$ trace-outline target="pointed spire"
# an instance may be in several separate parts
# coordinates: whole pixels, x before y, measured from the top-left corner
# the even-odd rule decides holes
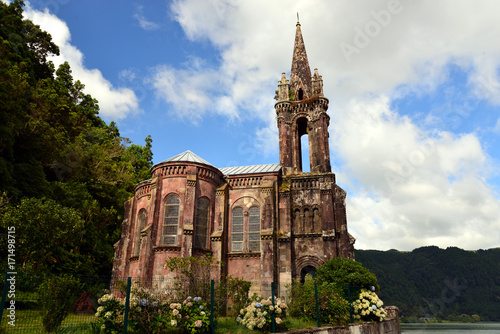
[[[290,88],[295,94],[295,100],[301,100],[312,96],[312,90],[311,73],[304,43],[302,35],[300,22],[297,22],[296,29],[296,34],[295,38],[291,72],[290,79]]]

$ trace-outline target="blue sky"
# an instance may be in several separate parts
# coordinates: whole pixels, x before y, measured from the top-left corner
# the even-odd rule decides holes
[[[283,71],[289,77],[297,11],[300,19],[311,69],[318,68],[324,82],[325,96],[330,99],[330,143],[332,167],[337,176],[337,183],[348,192],[347,204],[349,231],[357,239],[356,248],[409,250],[424,245],[455,246],[467,249],[500,247],[499,145],[500,127],[500,45],[498,41],[500,26],[496,13],[500,12],[500,4],[496,1],[321,1],[266,1],[192,0],[160,1],[91,1],[46,0],[27,2],[26,16],[51,33],[62,54],[52,60],[57,64],[65,60],[71,64],[74,76],[85,84],[87,92],[100,101],[101,115],[106,121],[116,121],[122,135],[140,144],[148,134],[153,138],[154,163],[159,162],[189,149],[214,165],[220,167],[278,162],[278,143],[273,96]]]

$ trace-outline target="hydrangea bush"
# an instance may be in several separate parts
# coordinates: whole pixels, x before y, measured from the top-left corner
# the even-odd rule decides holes
[[[131,329],[136,333],[180,333],[199,334],[208,333],[210,328],[210,314],[206,304],[200,297],[189,297],[180,302],[169,302],[167,296],[160,294],[153,294],[146,288],[140,286],[134,288],[130,297],[128,322]],[[123,328],[125,301],[110,294],[106,294],[98,300],[99,306],[95,315],[97,319],[95,327],[99,333],[121,333]]]
[[[169,310],[168,314],[170,327],[177,328],[182,333],[208,333],[210,329],[210,315],[206,303],[202,301],[201,297],[188,297],[181,303],[171,303],[169,306]]]
[[[95,315],[97,319],[96,326],[100,333],[113,333],[122,331],[123,325],[123,320],[124,304],[123,300],[119,299],[114,296],[110,294],[104,294],[98,301],[99,306]]]
[[[364,289],[362,289],[358,299],[352,304],[353,309],[354,313],[354,318],[358,320],[371,321],[382,321],[387,315],[387,314],[383,307],[383,302],[379,298],[375,292]]]
[[[275,298],[275,304],[273,308],[271,297],[267,299],[259,299],[253,302],[245,308],[240,310],[240,316],[236,319],[240,324],[245,326],[251,330],[256,329],[262,331],[268,331],[272,321],[272,316],[274,313],[276,324],[279,325],[286,314],[287,304],[279,298]]]

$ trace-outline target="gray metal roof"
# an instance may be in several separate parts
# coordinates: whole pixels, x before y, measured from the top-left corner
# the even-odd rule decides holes
[[[192,152],[188,150],[187,151],[165,160],[159,163],[176,162],[193,162],[208,165],[214,167],[212,164],[208,163],[208,162]]]
[[[261,165],[256,165],[246,166],[232,167],[218,168],[224,175],[230,175],[251,174],[262,173],[275,172],[279,171],[282,167],[278,164],[265,164]]]
[[[146,179],[148,180],[144,180],[137,183],[136,186],[137,186],[144,183],[148,183],[152,181],[152,179]]]

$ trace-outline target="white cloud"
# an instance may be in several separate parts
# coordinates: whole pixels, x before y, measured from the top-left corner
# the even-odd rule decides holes
[[[493,133],[494,132],[498,134],[500,134],[500,118],[498,119],[497,120],[497,121],[493,129]]]
[[[351,192],[348,196],[348,220],[351,231],[357,238],[357,248],[395,249],[409,250],[423,245],[456,246],[468,249],[496,247],[500,239],[500,204],[494,193],[485,182],[485,175],[489,169],[488,158],[475,134],[456,135],[448,132],[428,133],[417,127],[407,118],[401,116],[390,109],[388,97],[379,97],[363,101],[353,100],[344,110],[339,111],[332,129],[332,150],[344,161],[342,173],[338,179],[341,186],[344,177],[357,179],[359,184],[348,184]]]
[[[49,13],[47,9],[43,12],[33,9],[28,2],[24,12],[25,17],[31,20],[36,24],[40,25],[42,29],[51,34],[54,43],[60,47],[60,56],[51,57],[48,59],[53,61],[56,67],[66,61],[70,64],[75,80],[80,80],[85,86],[85,92],[90,94],[99,101],[100,113],[105,119],[114,120],[125,118],[129,114],[139,111],[139,107],[138,100],[135,94],[131,89],[122,87],[114,87],[102,74],[98,69],[88,69],[84,66],[83,61],[84,56],[80,50],[71,44],[71,35],[67,24],[56,16]]]
[[[121,71],[120,71],[118,75],[121,80],[126,81],[132,82],[133,81],[137,78],[137,76],[136,72],[132,69],[125,69]]]
[[[264,29],[267,21],[260,15],[272,7],[278,11],[279,5],[257,2],[250,4],[243,3],[241,8],[228,1],[175,1],[171,8],[176,18],[183,28],[188,38],[194,41],[209,40],[220,52],[220,63],[216,65],[208,65],[195,58],[188,59],[188,63],[182,68],[173,68],[169,66],[159,66],[151,80],[159,98],[172,104],[177,115],[195,121],[206,113],[224,114],[232,118],[256,118],[267,121],[269,113],[272,109],[276,78],[274,76],[276,68],[282,68],[280,60],[268,55],[284,54],[279,47],[280,43],[274,44],[268,31]],[[253,25],[260,23],[261,27],[252,33]],[[293,40],[292,35],[287,48],[288,50]],[[267,28],[272,29],[273,25],[268,24]],[[289,58],[284,55],[282,59]],[[187,105],[182,103],[187,100]]]
[[[191,41],[208,41],[220,51],[220,64],[204,70],[212,70],[220,74],[222,79],[218,94],[223,94],[233,101],[230,105],[239,108],[232,113],[245,114],[249,96],[266,96],[267,100],[260,101],[253,113],[262,119],[267,119],[266,113],[273,104],[268,102],[282,71],[289,70],[293,43],[295,12],[301,12],[302,27],[311,67],[317,67],[325,80],[326,95],[335,99],[336,105],[341,107],[353,98],[361,97],[367,94],[389,94],[393,97],[413,93],[432,91],[449,77],[445,67],[451,63],[460,64],[470,75],[471,89],[475,96],[487,99],[498,105],[499,90],[497,69],[500,61],[500,45],[491,42],[500,34],[500,27],[494,14],[496,8],[500,11],[500,3],[492,1],[479,3],[446,1],[438,2],[391,1],[383,0],[364,2],[354,1],[318,2],[312,7],[308,1],[286,1],[278,3],[266,1],[257,1],[237,3],[229,1],[176,0],[171,7],[175,17]],[[378,24],[380,28],[378,33],[369,37],[369,43],[363,47],[348,62],[340,47],[342,43],[355,45],[360,31],[364,34]],[[384,12],[389,13],[391,8],[396,8],[384,24],[379,24]],[[488,92],[484,92],[484,82],[488,82]]]
[[[190,120],[195,123],[201,119],[207,112],[213,112],[226,115],[230,117],[238,117],[237,110],[232,100],[221,94],[219,90],[221,86],[227,86],[227,83],[216,70],[206,67],[199,60],[192,58],[190,64],[182,69],[177,69],[164,65],[159,66],[153,69],[154,75],[149,79],[155,89],[157,96],[161,99],[173,105],[173,111],[177,117]]]
[[[160,25],[154,22],[147,20],[143,13],[143,6],[137,6],[136,11],[136,12],[133,16],[138,22],[141,28],[145,30],[151,31],[152,30],[156,30],[160,28]]]
[[[348,186],[348,226],[357,239],[357,247],[386,249],[390,248],[409,249],[423,245],[456,246],[473,249],[499,246],[500,237],[500,203],[487,180],[491,161],[475,133],[456,134],[437,129],[425,130],[410,119],[389,108],[393,99],[435,91],[439,85],[450,80],[448,64],[459,66],[468,77],[470,91],[466,96],[469,109],[477,107],[482,99],[499,106],[499,90],[500,44],[494,42],[500,34],[500,27],[496,15],[500,10],[500,3],[493,1],[472,2],[464,1],[339,1],[333,2],[285,1],[281,2],[257,1],[237,3],[228,1],[178,0],[171,5],[176,18],[191,41],[208,41],[220,51],[221,63],[216,67],[189,72],[170,69],[173,84],[160,95],[177,92],[177,96],[164,99],[190,99],[191,89],[174,90],[180,83],[194,81],[196,106],[203,107],[217,95],[224,95],[226,105],[232,106],[231,117],[244,116],[251,104],[254,114],[269,125],[257,131],[256,147],[263,148],[262,143],[277,139],[275,119],[271,117],[272,96],[281,72],[290,68],[294,34],[295,13],[300,12],[303,33],[311,67],[317,67],[324,80],[326,96],[331,99],[330,108],[332,117],[330,129],[332,158],[339,184]],[[340,46],[361,41],[363,32],[369,40],[347,59]],[[425,109],[427,124],[439,124],[438,116]],[[208,75],[220,91],[212,85],[201,84]],[[480,110],[466,110],[470,114],[480,117]]]

